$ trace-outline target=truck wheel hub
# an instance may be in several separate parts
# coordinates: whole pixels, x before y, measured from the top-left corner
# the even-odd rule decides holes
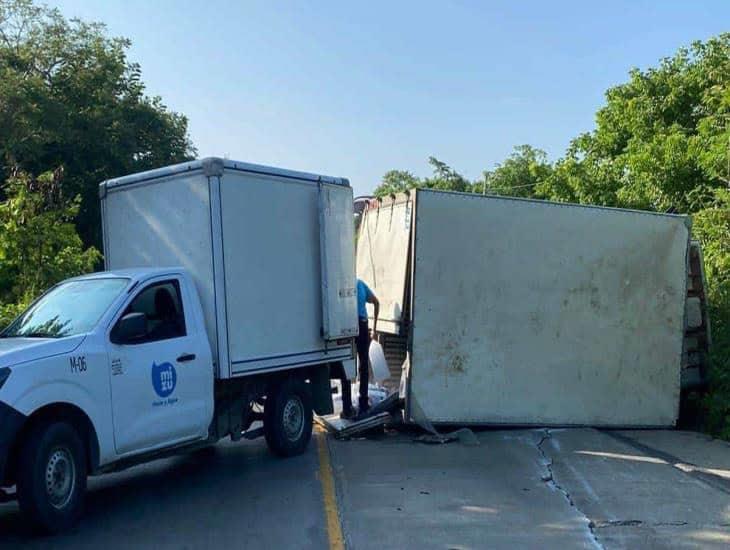
[[[53,451],[49,458],[45,472],[45,477],[46,491],[52,506],[58,510],[66,506],[70,500],[75,486],[75,471],[73,458],[68,449],[62,448]]]
[[[299,439],[304,429],[304,409],[301,400],[296,396],[289,399],[284,407],[283,416],[283,424],[284,432],[287,438],[292,441]]]

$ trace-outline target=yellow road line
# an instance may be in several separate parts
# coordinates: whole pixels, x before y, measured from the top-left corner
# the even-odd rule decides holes
[[[337,504],[335,489],[335,483],[331,465],[326,433],[321,427],[316,426],[316,436],[319,460],[319,476],[322,487],[324,506],[330,550],[344,550],[344,543]]]

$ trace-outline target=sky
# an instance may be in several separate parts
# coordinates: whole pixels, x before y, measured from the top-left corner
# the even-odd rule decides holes
[[[648,68],[685,45],[730,30],[730,1],[584,1],[379,2],[281,1],[45,0],[68,17],[105,22],[111,35],[130,38],[129,59],[140,64],[149,94],[161,96],[168,107],[189,117],[189,133],[200,157],[213,156],[349,178],[356,195],[370,193],[389,169],[407,170],[419,176],[429,175],[428,156],[435,156],[472,180],[508,157],[514,146],[527,143],[545,150],[552,160],[559,158],[572,138],[593,128],[595,111],[602,105],[606,88],[625,81],[631,67]]]

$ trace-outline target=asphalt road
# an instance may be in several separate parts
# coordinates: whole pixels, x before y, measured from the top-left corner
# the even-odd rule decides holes
[[[161,461],[90,481],[86,518],[75,530],[54,538],[36,538],[19,515],[16,504],[0,505],[0,548],[232,548],[337,548],[340,539],[347,548],[637,548],[726,548],[730,543],[730,446],[690,432],[654,431],[605,432],[588,429],[487,431],[478,433],[476,447],[457,443],[433,446],[415,442],[409,433],[390,433],[375,439],[337,441],[319,433],[304,456],[283,460],[270,456],[263,441],[221,444],[211,451]]]

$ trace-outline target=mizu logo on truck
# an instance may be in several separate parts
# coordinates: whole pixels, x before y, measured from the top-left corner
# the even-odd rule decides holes
[[[177,403],[177,398],[166,399],[172,394],[176,386],[177,378],[176,370],[171,363],[167,362],[159,364],[153,363],[151,373],[153,387],[157,395],[165,400],[152,403],[156,406]]]

